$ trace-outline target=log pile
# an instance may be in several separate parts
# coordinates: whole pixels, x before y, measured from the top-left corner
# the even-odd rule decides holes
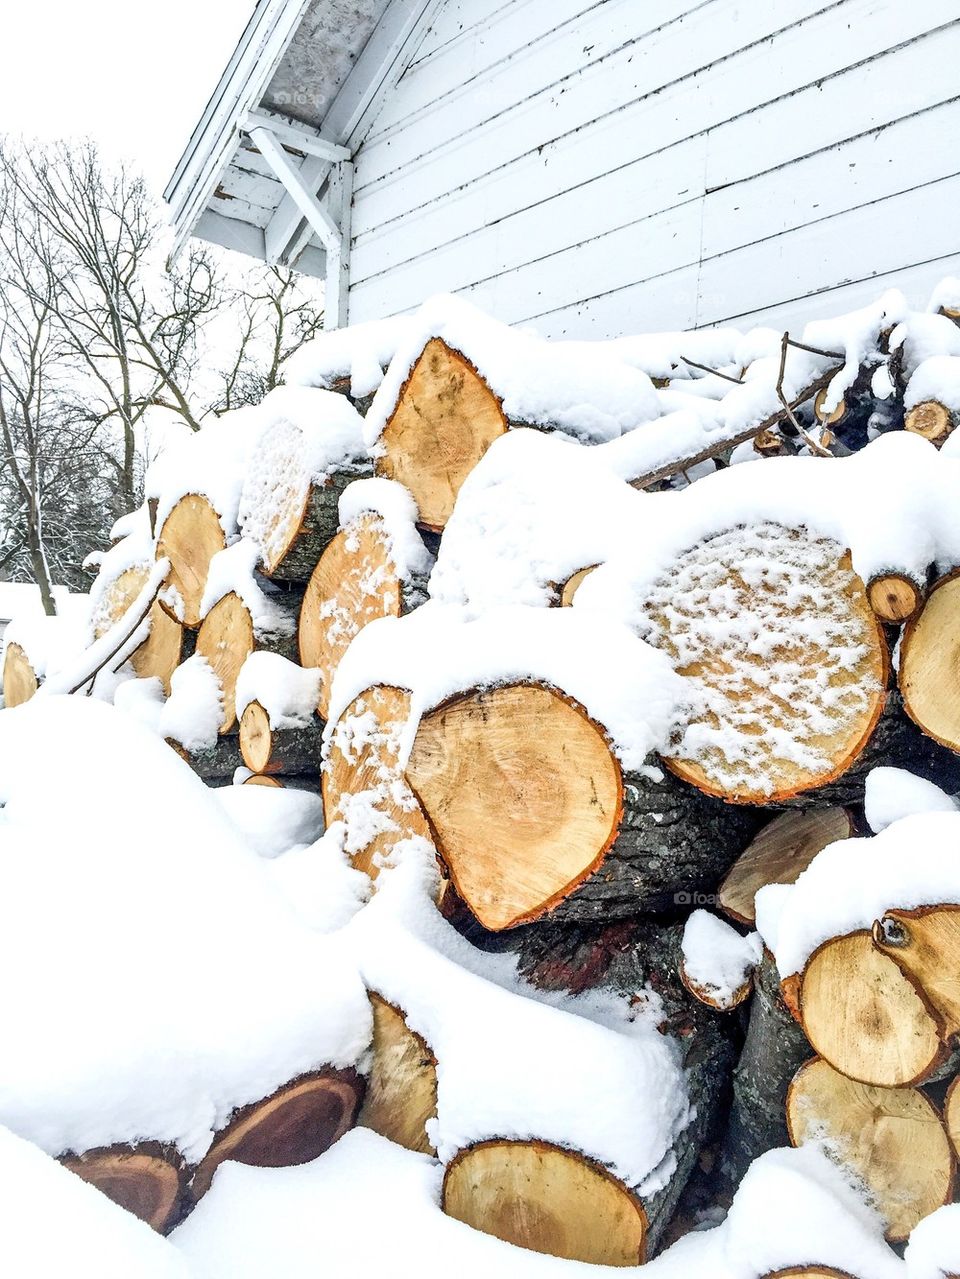
[[[874,913],[819,938],[792,968],[782,957],[783,921],[839,845],[869,843],[862,791],[872,768],[904,767],[953,793],[960,788],[960,533],[948,510],[955,484],[953,379],[960,331],[950,316],[891,315],[889,300],[846,348],[839,323],[762,353],[745,376],[734,339],[706,365],[654,362],[638,339],[597,345],[587,362],[576,344],[540,344],[444,303],[396,334],[396,352],[373,399],[300,387],[265,416],[232,473],[230,500],[195,468],[158,496],[149,556],[131,544],[102,569],[93,641],[142,624],[145,638],[109,675],[158,682],[160,735],[210,784],[313,789],[351,867],[369,878],[373,913],[389,878],[427,848],[440,877],[430,890],[478,966],[488,962],[503,1000],[558,1001],[574,1021],[579,997],[650,1020],[679,1065],[675,1082],[688,1114],[658,1156],[672,1171],[647,1185],[656,1168],[627,1167],[570,1121],[453,1125],[443,1081],[463,1069],[464,1054],[404,977],[360,958],[373,1018],[369,1067],[310,1071],[233,1113],[195,1164],[155,1145],[62,1152],[63,1162],[162,1231],[201,1197],[225,1159],[268,1167],[309,1162],[356,1124],[443,1164],[442,1211],[476,1229],[553,1256],[620,1266],[647,1261],[706,1207],[726,1206],[753,1162],[778,1146],[819,1142],[866,1186],[894,1243],[953,1197],[960,1119],[955,1041],[960,1034],[960,888],[921,903],[893,888]],[[705,906],[730,920],[728,946],[756,953],[732,986],[691,958],[691,911]],[[44,685],[16,632],[4,652],[5,705],[27,703]],[[183,690],[200,672],[213,701],[183,730]],[[154,568],[165,576],[145,622],[131,617]],[[830,1273],[822,1257],[797,1254],[791,1273]],[[424,988],[461,954],[451,950],[422,969]],[[608,1100],[626,1130],[634,1118],[629,1097]],[[518,992],[502,974],[515,960],[526,985]],[[746,444],[758,465],[725,465]],[[879,491],[889,503],[883,530],[873,515]]]

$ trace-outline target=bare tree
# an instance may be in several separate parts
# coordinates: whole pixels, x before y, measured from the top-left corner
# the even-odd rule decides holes
[[[5,469],[0,475],[0,571],[32,577],[40,586],[45,607],[52,612],[51,561],[59,580],[76,583],[83,556],[100,542],[116,516],[140,504],[142,484],[144,427],[149,409],[161,406],[196,431],[207,415],[258,401],[281,380],[284,362],[322,326],[322,312],[305,281],[289,270],[258,265],[241,270],[205,246],[191,244],[174,272],[164,270],[166,227],[141,178],[127,170],[105,171],[92,144],[38,148],[0,139],[0,444]]]

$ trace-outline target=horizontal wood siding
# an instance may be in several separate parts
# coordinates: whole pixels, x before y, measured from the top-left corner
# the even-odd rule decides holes
[[[448,0],[357,153],[349,318],[357,321],[409,311],[434,292],[458,291],[510,322],[528,322],[550,335],[608,337],[624,332],[736,322],[792,323],[863,303],[888,284],[902,283],[918,305],[940,275],[960,271],[960,152],[953,143],[960,133],[960,10],[953,0],[539,0]]]

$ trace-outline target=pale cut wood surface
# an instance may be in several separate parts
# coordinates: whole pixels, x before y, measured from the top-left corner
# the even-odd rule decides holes
[[[851,1080],[817,1058],[802,1067],[793,1080],[787,1097],[787,1120],[792,1144],[798,1146],[809,1140],[825,1139],[834,1155],[865,1182],[887,1224],[886,1236],[892,1243],[906,1239],[916,1223],[951,1199],[954,1178],[953,1155],[941,1117],[929,1099],[917,1088],[874,1088]]]
[[[941,1019],[943,1037],[947,1039],[960,1033],[960,905],[944,905],[924,907],[908,911],[888,910],[875,931],[875,943],[912,980]]]
[[[932,1009],[892,959],[876,948],[870,932],[861,930],[825,943],[813,953],[803,972],[799,1000],[802,1025],[815,1051],[840,1072],[864,1084],[892,1087],[918,1083],[929,1077],[944,1056],[938,1021]]]
[[[197,1200],[206,1192],[219,1165],[227,1159],[260,1167],[283,1167],[306,1163],[318,1157],[352,1126],[362,1091],[362,1082],[354,1071],[325,1070],[293,1081],[269,1097],[241,1110],[216,1137],[210,1149],[198,1166],[191,1184],[192,1197]]]
[[[115,1146],[87,1152],[81,1156],[71,1155],[61,1157],[60,1162],[71,1171],[98,1189],[110,1199],[145,1222],[161,1234],[174,1224],[179,1212],[184,1186],[182,1166],[159,1151],[126,1146]]]
[[[353,866],[376,880],[381,866],[399,841],[416,836],[431,840],[430,828],[421,806],[407,785],[399,758],[400,736],[410,714],[410,692],[387,686],[375,686],[357,697],[340,718],[332,736],[329,756],[320,780],[326,827],[341,819],[348,824],[347,850]],[[379,816],[375,834],[361,845],[350,827],[350,799],[363,794]],[[352,727],[356,721],[358,730],[355,734]]]
[[[319,668],[323,674],[318,709],[324,720],[328,717],[332,681],[340,660],[354,638],[366,624],[381,617],[400,615],[402,598],[401,585],[389,553],[389,545],[380,519],[374,515],[365,515],[332,538],[311,574],[301,608],[298,631],[299,660],[304,667]]]
[[[165,693],[169,695],[171,678],[182,657],[183,641],[183,628],[157,601],[151,608],[149,614],[150,631],[148,636],[129,658],[130,664],[139,678],[160,678]],[[139,565],[125,569],[107,588],[99,612],[99,620],[94,629],[94,638],[99,639],[124,615],[137,598],[149,578],[149,565]]]
[[[400,392],[398,401],[380,439],[385,451],[376,464],[377,473],[405,484],[418,505],[420,522],[429,529],[440,532],[447,523],[464,480],[494,440],[506,431],[507,423],[498,400],[468,360],[437,337],[427,343]]]
[[[246,707],[240,719],[239,742],[242,757],[245,765],[255,774],[263,773],[270,761],[272,746],[272,734],[268,715],[260,703],[255,701]]]
[[[226,544],[223,530],[216,512],[207,499],[195,494],[189,494],[180,499],[167,516],[157,542],[156,559],[167,558],[171,566],[164,586],[175,588],[182,600],[183,616],[179,620],[188,628],[196,628],[200,622],[200,603],[206,583],[210,561]],[[176,617],[175,612],[168,607],[171,616]]]
[[[597,566],[593,565],[581,569],[570,576],[563,585],[560,591],[560,607],[566,607],[572,606],[575,597],[584,580],[592,573]]]
[[[426,1121],[436,1117],[437,1099],[436,1059],[423,1038],[408,1027],[402,1011],[371,991],[370,998],[373,1011],[373,1059],[358,1120],[358,1125],[369,1128],[404,1148],[426,1154],[435,1155],[436,1151],[426,1132]]]
[[[533,1251],[573,1260],[613,1266],[636,1266],[645,1260],[646,1215],[641,1202],[610,1174],[581,1155],[543,1143],[498,1140],[475,1145],[457,1155],[444,1174],[442,1206],[445,1213],[479,1230]]]
[[[283,784],[278,778],[268,775],[253,774],[252,776],[246,778],[242,784],[245,785],[253,785],[274,788],[283,788]]]
[[[219,731],[223,735],[233,729],[236,723],[235,695],[237,678],[244,662],[255,646],[254,628],[250,612],[238,595],[230,591],[209,611],[200,626],[197,637],[196,653],[207,660],[218,678],[223,696],[223,717]]]
[[[888,657],[885,638],[849,557],[837,544],[796,529],[769,524],[742,531],[730,530],[694,546],[654,583],[642,605],[653,643],[668,655],[678,672],[697,681],[707,703],[696,724],[734,739],[743,754],[732,762],[722,745],[708,742],[694,758],[684,755],[682,742],[664,753],[668,765],[680,777],[707,793],[739,803],[779,803],[825,784],[846,772],[868,741],[884,707]],[[738,629],[710,626],[712,600],[720,596],[738,620]],[[821,602],[818,617],[826,638],[811,637],[807,625],[812,596]],[[801,746],[820,762],[803,762],[781,744],[785,741]],[[756,645],[749,620],[776,645],[769,651]],[[833,648],[842,642],[851,653],[851,663],[838,664]],[[790,680],[790,690],[771,687],[771,669],[779,682]]]
[[[944,442],[954,429],[955,419],[949,408],[937,401],[927,401],[916,405],[905,413],[904,425],[906,430],[916,434],[939,446]]]
[[[954,1150],[955,1155],[960,1161],[960,1076],[957,1076],[950,1085],[946,1095],[944,1107],[944,1115],[945,1125]]]
[[[899,684],[906,711],[922,730],[935,740],[955,751],[960,751],[960,575],[954,573],[940,580],[932,589],[921,612],[905,629],[901,646]]]
[[[916,583],[902,574],[893,573],[872,578],[868,585],[867,592],[870,604],[876,616],[882,621],[894,624],[904,623],[916,615],[923,603],[923,594]]]
[[[8,642],[5,647],[3,678],[4,705],[8,709],[24,704],[35,694],[39,686],[39,682],[27,655],[21,646],[15,642]]]
[[[616,836],[623,807],[620,768],[600,730],[576,704],[551,690],[531,685],[515,685],[461,697],[422,718],[406,773],[436,832],[439,848],[457,891],[483,926],[495,931],[538,918],[591,874]]]
[[[761,830],[731,868],[718,890],[719,905],[726,914],[739,922],[751,925],[755,924],[755,897],[760,888],[770,884],[792,884],[827,844],[851,837],[855,831],[849,815],[842,807],[783,812]]]

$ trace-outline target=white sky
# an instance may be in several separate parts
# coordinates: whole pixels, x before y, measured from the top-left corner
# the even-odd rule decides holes
[[[0,131],[45,139],[89,136],[98,143],[105,162],[122,157],[138,165],[159,196],[254,7],[254,0],[0,0]]]

